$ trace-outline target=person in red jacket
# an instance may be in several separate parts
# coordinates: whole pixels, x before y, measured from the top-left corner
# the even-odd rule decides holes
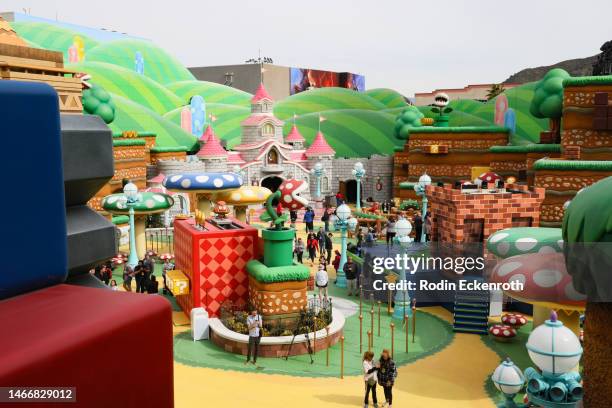
[[[336,271],[337,272],[338,270],[341,258],[341,254],[340,251],[336,250],[335,251],[335,256],[333,262],[332,260],[332,264]]]
[[[309,256],[311,263],[311,265],[314,265],[314,261],[316,257],[317,252],[319,249],[319,245],[318,240],[315,234],[313,233],[309,233],[308,236],[307,241],[307,245],[306,245]]]

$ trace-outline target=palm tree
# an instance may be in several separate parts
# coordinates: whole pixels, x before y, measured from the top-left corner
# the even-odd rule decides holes
[[[486,97],[488,102],[489,101],[493,99],[497,96],[505,91],[505,89],[502,84],[493,84],[489,90],[488,91]]]

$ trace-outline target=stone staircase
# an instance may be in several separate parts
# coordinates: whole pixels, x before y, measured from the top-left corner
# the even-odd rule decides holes
[[[457,332],[484,335],[488,334],[489,297],[489,291],[456,291],[455,296],[453,318],[454,316],[453,330]]]

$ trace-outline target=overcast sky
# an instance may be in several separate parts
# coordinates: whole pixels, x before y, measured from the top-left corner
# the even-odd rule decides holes
[[[307,1],[283,0],[230,0],[214,1],[174,0],[170,1],[150,0],[1,0],[1,11],[18,11],[27,6],[34,15],[94,27],[103,27],[150,39],[175,56],[187,66],[235,64],[257,55],[259,49],[280,65],[355,72],[365,75],[367,88],[390,87],[410,96],[414,93],[445,87],[460,87],[472,83],[500,82],[518,70],[596,54],[604,41],[612,40],[612,0],[487,0],[457,1],[437,0],[311,0]]]

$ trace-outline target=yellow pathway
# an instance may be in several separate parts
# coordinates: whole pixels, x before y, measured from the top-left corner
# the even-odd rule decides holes
[[[360,376],[340,378],[310,378],[250,373],[191,367],[175,362],[175,399],[177,408],[185,408],[206,406],[267,408],[336,407],[363,406],[363,382]],[[394,391],[394,407],[422,407],[463,408],[495,407],[484,391],[484,382],[499,363],[499,357],[483,344],[479,336],[458,333],[452,343],[440,352],[399,368],[398,376]],[[424,309],[448,321],[452,318],[448,312],[440,307]],[[380,403],[382,399],[382,389],[378,388]]]

